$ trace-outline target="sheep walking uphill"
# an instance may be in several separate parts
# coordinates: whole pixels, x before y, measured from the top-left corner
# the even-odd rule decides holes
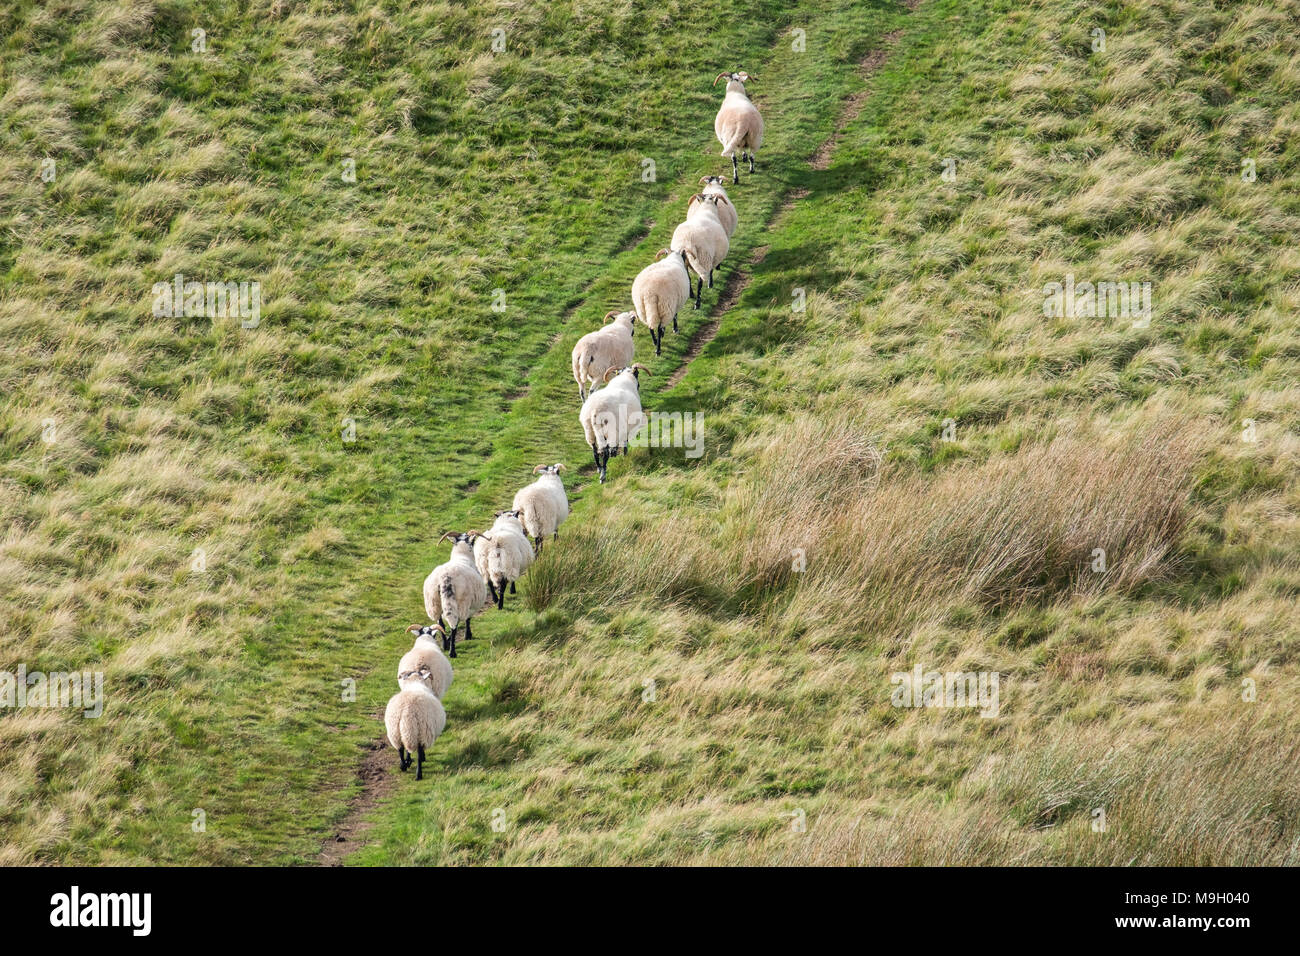
[[[635,310],[619,313],[612,311],[606,314],[605,319],[614,318],[611,323],[584,335],[575,346],[572,353],[572,364],[573,376],[579,387],[580,401],[586,401],[588,383],[595,384],[599,375],[610,366],[622,366],[633,362],[634,352],[633,334],[637,317]]]
[[[520,511],[499,512],[490,531],[480,534],[474,543],[474,555],[477,568],[487,584],[491,597],[498,609],[503,609],[507,584],[511,593],[515,593],[515,582],[523,575],[534,560],[533,546],[529,541],[522,525]]]
[[[402,656],[398,666],[399,687],[403,673],[418,673],[425,672],[429,674],[428,686],[439,699],[443,698],[453,682],[453,670],[450,662],[440,649],[437,639],[445,636],[439,625],[426,625],[414,624],[407,628],[407,632],[415,636],[414,646]]]
[[[717,208],[723,204],[730,205],[729,200],[717,195],[706,197],[696,193],[688,204],[687,220],[678,225],[673,234],[671,245],[672,251],[684,253],[690,268],[699,279],[699,287],[695,297],[695,309],[700,308],[704,280],[707,275],[709,287],[713,288],[713,272],[729,252],[729,241]]]
[[[472,639],[471,620],[487,603],[487,589],[474,561],[472,535],[463,533],[446,533],[440,540],[451,538],[453,545],[451,555],[447,562],[436,567],[424,581],[424,594],[426,613],[444,629],[443,647],[453,659],[457,656],[456,648],[457,632],[461,623],[465,624],[465,640]]]
[[[620,447],[626,453],[630,439],[646,421],[639,398],[639,372],[645,370],[644,366],[637,364],[622,369],[610,368],[604,377],[608,384],[590,395],[580,411],[580,420],[588,443],[591,447],[601,483],[606,480],[608,459],[617,455]]]
[[[723,102],[715,119],[715,134],[723,147],[721,156],[731,159],[733,167],[733,183],[739,183],[737,151],[742,159],[748,158],[750,175],[755,172],[755,154],[762,144],[764,125],[761,115],[747,95],[745,84],[755,78],[742,71],[720,73],[714,80],[714,87],[719,79],[727,78],[726,91]]]
[[[674,332],[677,332],[677,317],[680,310],[691,297],[691,282],[685,253],[662,248],[656,255],[656,261],[642,269],[634,280],[631,293],[636,316],[649,328],[657,355],[661,354],[661,346],[665,327],[671,322]],[[612,362],[613,367],[623,367],[631,361],[630,356],[627,362]]]
[[[541,553],[546,536],[558,537],[558,528],[569,515],[568,499],[560,475],[565,467],[561,462],[550,465],[538,465],[533,472],[541,476],[531,484],[519,490],[513,499],[512,510],[519,513],[522,527],[534,539],[537,554]]]
[[[727,202],[717,204],[717,213],[729,239],[733,235],[738,225],[738,214],[723,185],[724,178],[719,176],[704,176],[699,180],[703,186],[701,193],[704,197],[719,196]],[[695,203],[694,196],[690,202]]]
[[[441,702],[428,685],[431,676],[427,668],[419,671],[404,671],[399,674],[399,691],[388,701],[384,717],[387,737],[391,745],[399,751],[399,766],[402,771],[408,770],[413,760],[418,760],[416,780],[421,780],[426,751],[431,748],[446,726],[446,714]]]

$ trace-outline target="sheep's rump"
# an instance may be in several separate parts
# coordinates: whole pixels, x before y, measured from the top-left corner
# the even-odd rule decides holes
[[[405,689],[390,699],[385,712],[385,723],[389,742],[395,748],[402,747],[409,751],[417,751],[420,746],[430,748],[445,727],[446,717],[444,707],[431,692],[424,693]]]
[[[616,448],[628,444],[644,422],[644,415],[638,402],[628,401],[615,404],[612,402],[595,404],[584,422],[588,443],[596,446],[597,450],[602,451],[607,448]]]

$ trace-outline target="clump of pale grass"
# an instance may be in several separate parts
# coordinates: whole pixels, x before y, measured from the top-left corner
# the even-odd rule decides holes
[[[717,512],[683,508],[658,519],[631,523],[611,509],[576,532],[571,546],[538,563],[533,572],[529,599],[538,610],[557,600],[585,601],[594,592],[612,606],[641,594],[656,600],[690,600],[724,611],[768,611],[774,623],[839,636],[904,627],[927,607],[941,600],[973,601],[988,606],[1008,606],[1057,595],[1129,590],[1165,572],[1183,528],[1199,447],[1191,431],[1158,424],[1139,434],[1105,441],[1094,436],[1063,438],[983,463],[953,467],[933,477],[896,467],[882,471],[880,452],[857,425],[800,417],[736,447],[749,467],[727,489]]]

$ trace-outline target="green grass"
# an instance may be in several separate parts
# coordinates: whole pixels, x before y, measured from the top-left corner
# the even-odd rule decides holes
[[[718,69],[748,68],[769,128],[759,174],[731,191],[742,219],[724,275],[765,246],[748,287],[678,386],[661,391],[706,313],[691,313],[657,360],[638,334],[648,408],[705,412],[707,455],[636,449],[597,487],[588,466],[570,476],[575,512],[505,614],[487,614],[460,658],[429,780],[400,779],[352,863],[847,862],[1296,863],[1296,546],[1296,62],[1293,6],[925,1],[918,9],[830,1],[712,11],[682,6],[312,5],[302,12],[226,4],[18,4],[1,14],[0,181],[1,500],[0,669],[102,667],[109,699],[99,722],[29,711],[0,717],[0,860],[7,862],[312,862],[344,814],[430,568],[444,556],[437,534],[486,520],[541,461],[586,462],[568,362],[573,340],[626,300],[631,277],[668,238],[699,175],[723,169],[711,132]],[[891,709],[889,674],[914,665],[1001,673],[1003,716]],[[151,285],[175,274],[263,282],[262,324],[150,317]],[[1155,282],[1153,323],[1043,318],[1041,288],[1065,275]],[[872,90],[823,170],[809,166],[849,94]],[[1100,581],[1086,571],[1093,537],[1105,541],[1116,572]],[[885,67],[865,80],[855,66],[901,27]],[[193,25],[208,30],[208,54],[188,51]],[[787,569],[792,547],[806,548],[807,574]],[[194,547],[208,551],[208,571],[188,573]],[[1107,52],[1090,51],[1092,26],[1106,27]],[[493,27],[507,28],[507,52],[490,53]],[[1107,833],[1089,829],[1093,807],[1106,807]],[[357,184],[340,180],[342,158],[356,158]],[[1241,158],[1257,159],[1258,180],[1241,182]],[[807,30],[807,52],[793,52],[788,29]],[[790,311],[793,288],[808,290],[807,312]],[[57,159],[55,183],[38,178],[43,157]],[[641,182],[642,157],[656,160],[657,182]],[[993,559],[1023,545],[1028,564]]]

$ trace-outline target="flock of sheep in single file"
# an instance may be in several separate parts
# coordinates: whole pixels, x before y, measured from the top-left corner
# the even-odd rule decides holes
[[[426,753],[446,726],[446,714],[441,701],[453,680],[452,664],[462,624],[466,641],[472,637],[471,621],[490,601],[503,610],[506,592],[516,593],[515,585],[569,514],[569,503],[560,475],[563,463],[535,467],[536,480],[516,493],[510,510],[498,513],[488,531],[449,532],[441,537],[452,542],[451,556],[427,576],[422,593],[430,625],[413,624],[406,630],[415,636],[414,645],[398,663],[399,692],[388,701],[384,717],[388,741],[398,752],[401,771],[416,763],[416,779],[422,779]],[[631,291],[633,310],[606,313],[607,324],[581,337],[572,353],[572,369],[582,403],[579,418],[602,484],[606,479],[609,458],[628,450],[629,440],[646,420],[640,401],[639,374],[647,368],[634,361],[633,333],[638,319],[648,327],[657,356],[668,324],[676,334],[678,313],[692,297],[698,310],[706,280],[712,289],[714,272],[725,258],[739,219],[719,176],[704,176],[702,190],[689,199],[685,221],[676,227],[670,245],[636,276]],[[744,89],[753,76],[738,71],[720,73],[713,82],[726,78],[726,94],[715,120],[715,133],[732,165],[733,184],[739,183],[739,163],[745,160],[752,175],[763,136],[763,119]],[[692,272],[699,283],[693,290]]]

